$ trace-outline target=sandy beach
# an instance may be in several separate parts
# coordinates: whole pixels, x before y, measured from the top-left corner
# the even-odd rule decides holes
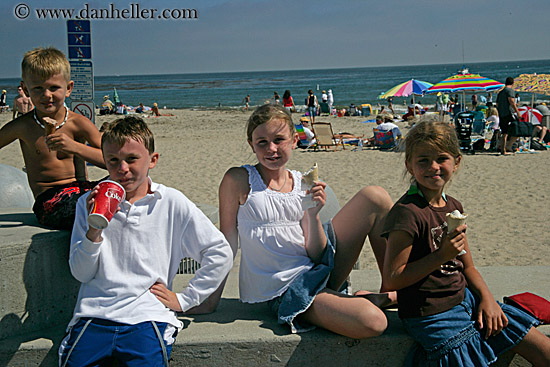
[[[475,263],[479,266],[502,265],[545,265],[550,255],[550,239],[547,222],[550,217],[550,202],[548,165],[550,150],[533,154],[519,154],[505,157],[492,153],[466,155],[459,171],[447,189],[447,193],[460,200],[469,216],[467,233]],[[245,124],[250,113],[236,110],[213,110],[199,111],[187,110],[162,110],[175,116],[149,117],[145,119],[155,135],[156,149],[160,154],[159,164],[150,173],[153,180],[179,189],[195,202],[217,206],[218,186],[226,170],[231,167],[255,162],[255,157],[246,141]],[[408,188],[408,178],[404,177],[404,154],[367,148],[362,151],[347,149],[335,151],[304,151],[297,148],[287,168],[304,171],[318,161],[320,177],[332,187],[342,206],[362,187],[368,185],[379,185],[386,189],[395,202]],[[374,123],[362,123],[365,117],[334,117],[322,116],[317,120],[332,122],[334,132],[346,132],[371,137]],[[21,169],[24,165],[18,141],[0,150],[0,162]],[[370,247],[366,244],[360,268],[375,269],[376,265]],[[89,179],[100,179],[106,175],[106,171],[89,166]],[[96,116],[97,127],[117,116]],[[12,119],[10,112],[0,114],[0,127]],[[408,130],[405,123],[398,123],[405,135]],[[298,120],[299,116],[295,114],[293,119]]]

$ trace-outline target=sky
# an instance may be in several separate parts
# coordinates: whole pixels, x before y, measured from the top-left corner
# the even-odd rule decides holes
[[[94,75],[123,75],[314,69],[458,63],[550,59],[550,47],[547,41],[550,1],[546,0],[325,0],[308,1],[298,0],[146,0],[140,1],[54,0],[1,0],[0,5],[0,43],[2,50],[0,61],[0,78],[19,77],[21,59],[26,51],[39,46],[54,46],[67,53],[67,32],[66,19],[39,19],[36,12],[42,9],[73,9],[77,11],[115,8],[120,11],[133,8],[166,10],[177,16],[184,9],[194,9],[198,17],[181,19],[91,19]]]

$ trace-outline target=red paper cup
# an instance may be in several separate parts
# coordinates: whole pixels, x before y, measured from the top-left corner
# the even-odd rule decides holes
[[[96,196],[93,206],[91,208],[88,218],[88,224],[92,227],[98,229],[105,229],[116,212],[118,206],[125,198],[125,190],[119,183],[110,180],[106,180],[99,183],[99,191]]]

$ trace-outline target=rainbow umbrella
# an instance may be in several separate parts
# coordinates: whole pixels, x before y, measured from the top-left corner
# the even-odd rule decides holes
[[[414,104],[414,95],[423,95],[426,90],[434,84],[432,84],[427,82],[411,79],[392,88],[386,92],[381,94],[378,98],[381,99],[385,99],[389,97],[407,97],[411,95],[413,96],[413,106]],[[415,115],[415,110],[413,107],[413,115]]]
[[[378,96],[379,99],[385,99],[389,97],[406,97],[412,94],[421,95],[429,88],[434,85],[427,82],[412,79],[394,87]]]
[[[465,102],[465,92],[468,91],[478,92],[482,91],[486,92],[495,91],[503,88],[504,84],[494,80],[481,76],[478,74],[456,74],[434,85],[425,92],[429,94],[441,92],[444,93],[453,93],[461,91],[462,93],[462,108],[464,108]]]
[[[483,91],[488,92],[498,90],[504,87],[504,84],[494,80],[481,76],[478,74],[457,74],[443,80],[429,88],[425,93],[435,93],[439,92],[446,93],[453,93],[461,91],[463,92],[468,91]]]

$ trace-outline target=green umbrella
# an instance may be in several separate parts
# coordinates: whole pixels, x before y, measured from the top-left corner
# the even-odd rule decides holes
[[[117,106],[120,102],[120,99],[117,92],[116,88],[114,88],[113,98],[115,106],[116,104]]]

